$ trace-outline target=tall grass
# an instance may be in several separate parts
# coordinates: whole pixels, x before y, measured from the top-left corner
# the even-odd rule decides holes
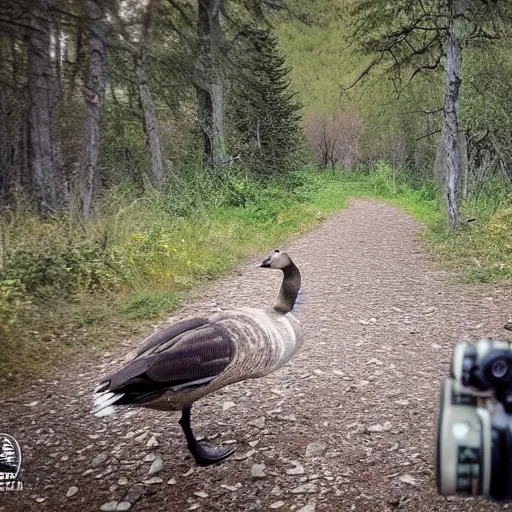
[[[267,183],[255,180],[238,169],[219,176],[191,172],[182,182],[172,185],[162,194],[149,190],[143,193],[127,187],[112,188],[104,199],[96,217],[86,222],[72,216],[54,217],[43,222],[32,212],[24,207],[2,216],[2,260],[0,270],[0,332],[3,357],[0,361],[0,375],[17,376],[50,367],[66,354],[122,335],[119,331],[159,318],[179,305],[189,291],[229,270],[250,254],[260,254],[319,223],[330,212],[344,205],[347,197],[355,192],[354,184],[342,181],[344,174],[340,171],[324,173],[312,168],[303,168],[280,180]]]
[[[149,190],[144,193],[125,187],[112,188],[104,199],[96,217],[86,222],[71,216],[56,217],[43,222],[27,208],[16,209],[0,217],[0,344],[2,348],[0,375],[11,383],[28,374],[39,375],[78,350],[90,350],[139,331],[142,326],[159,318],[179,305],[191,290],[229,270],[251,254],[261,254],[312,228],[329,214],[346,206],[350,197],[378,197],[406,211],[425,224],[424,236],[434,257],[457,268],[465,281],[487,281],[512,278],[512,202],[510,194],[496,194],[496,188],[485,190],[478,201],[466,200],[462,206],[463,219],[476,218],[475,222],[465,223],[455,236],[448,231],[443,204],[438,204],[435,187],[430,183],[408,183],[406,170],[393,168],[380,161],[374,168],[348,173],[342,170],[320,171],[314,168],[302,168],[278,181],[260,182],[237,169],[218,177],[192,171],[182,182],[171,186],[162,194]]]
[[[386,162],[380,162],[370,176],[374,193],[380,197],[406,211],[426,225],[424,236],[433,257],[457,270],[462,282],[477,282],[508,281],[512,280],[512,192],[507,184],[498,181],[488,182],[478,196],[473,195],[462,201],[460,209],[461,219],[461,227],[455,235],[448,228],[444,202],[439,202],[438,195],[433,183],[425,183],[412,187],[407,181],[407,174],[399,169],[392,169]]]

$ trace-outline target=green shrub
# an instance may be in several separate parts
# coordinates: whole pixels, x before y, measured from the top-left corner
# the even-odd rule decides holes
[[[437,201],[437,192],[436,187],[432,184],[422,184],[418,190],[418,197],[420,201]]]
[[[227,206],[240,207],[246,206],[248,203],[256,201],[261,190],[261,185],[243,176],[239,177],[233,176],[228,176],[223,185],[223,196],[222,204]]]
[[[21,282],[15,279],[5,279],[0,281],[0,335],[6,338],[11,332],[20,317],[27,313],[31,307],[31,302],[28,298],[25,290]]]
[[[475,264],[478,260],[479,268],[472,269],[471,275],[472,279],[486,282],[501,277],[512,278],[512,208],[504,208],[496,211],[489,221],[483,224],[475,229],[471,227],[465,233],[461,233],[459,242],[464,250],[471,255]]]
[[[46,296],[56,292],[61,297],[70,295],[79,291],[98,292],[119,284],[120,280],[115,271],[108,265],[106,255],[98,245],[90,245],[85,242],[63,242],[56,241],[44,247],[33,247],[27,246],[13,249],[8,257],[6,265],[0,276],[6,279],[15,280],[21,283],[28,294],[38,296]]]
[[[285,187],[293,192],[295,201],[303,203],[311,201],[315,194],[330,182],[336,182],[342,180],[344,176],[343,172],[327,170],[320,171],[313,167],[303,167],[295,170],[287,176],[284,183]]]
[[[375,171],[370,176],[372,186],[375,194],[381,196],[395,195],[397,193],[397,189],[393,173],[394,172],[391,166],[386,162],[381,160],[376,164]]]

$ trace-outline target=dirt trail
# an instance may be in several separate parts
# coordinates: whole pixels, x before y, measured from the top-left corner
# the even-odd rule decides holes
[[[457,285],[453,275],[430,264],[416,240],[420,226],[400,211],[377,201],[354,200],[350,208],[331,217],[325,224],[287,248],[302,271],[306,303],[299,315],[307,340],[301,352],[291,363],[270,377],[234,385],[198,403],[193,410],[193,424],[198,434],[219,435],[211,443],[236,442],[239,454],[220,466],[205,469],[196,467],[189,456],[177,421],[180,415],[148,411],[128,412],[100,420],[89,415],[91,390],[97,378],[116,366],[135,341],[121,343],[101,361],[76,361],[49,382],[41,382],[22,397],[2,405],[0,431],[14,435],[22,446],[24,458],[22,473],[25,491],[0,495],[0,510],[69,511],[95,511],[108,501],[131,501],[133,511],[329,511],[488,511],[509,508],[469,499],[437,497],[434,485],[434,441],[440,380],[447,374],[452,347],[457,340],[475,340],[482,336],[503,337],[502,325],[509,319],[511,290]],[[273,300],[281,277],[276,273],[254,268],[255,259],[239,268],[233,275],[212,286],[200,300],[181,309],[173,319],[231,305],[265,305]],[[146,483],[153,457],[162,457],[161,483]],[[252,464],[265,464],[264,478],[251,478]],[[149,450],[147,444],[153,434],[160,445]],[[65,496],[72,485],[79,489],[71,498]]]

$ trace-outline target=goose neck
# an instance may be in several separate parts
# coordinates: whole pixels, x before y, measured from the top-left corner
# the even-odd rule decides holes
[[[301,284],[301,276],[299,270],[296,265],[292,263],[281,271],[283,271],[283,280],[273,309],[284,314],[291,312],[294,306]]]

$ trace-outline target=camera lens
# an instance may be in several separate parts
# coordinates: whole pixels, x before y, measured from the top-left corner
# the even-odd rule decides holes
[[[479,370],[474,374],[476,379],[480,385],[475,387],[485,390],[493,387],[495,391],[503,391],[510,388],[512,384],[511,380],[512,354],[511,350],[492,350],[481,362]]]
[[[498,359],[492,363],[491,370],[492,375],[497,379],[501,379],[505,377],[507,374],[509,370],[509,366],[506,360],[502,359]]]

